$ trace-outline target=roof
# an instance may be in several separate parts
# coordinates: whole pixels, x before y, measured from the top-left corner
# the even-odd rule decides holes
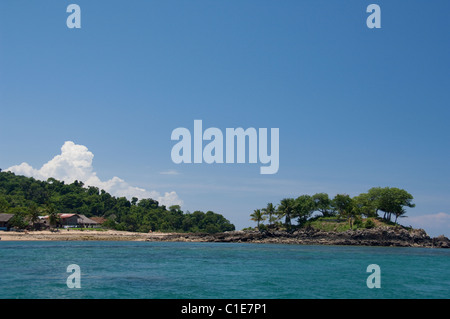
[[[5,214],[1,213],[0,216],[0,222],[7,222],[15,215],[13,214]]]
[[[97,222],[91,219],[86,217],[85,215],[77,214],[81,220],[81,223],[84,224],[98,224]]]
[[[63,219],[71,217],[75,215],[79,215],[77,214],[58,214],[58,218],[59,217]],[[43,216],[39,216],[40,219],[46,219],[50,217],[47,215]]]
[[[90,219],[95,221],[96,222],[100,224],[104,223],[107,219],[103,217],[91,217]]]
[[[63,219],[65,218],[69,218],[75,215],[78,215],[76,214],[60,214],[59,217]]]
[[[63,219],[69,218],[73,216],[77,216],[77,223],[80,224],[99,224],[103,222],[104,221],[97,221],[89,218],[84,215],[80,214],[59,214],[59,216],[62,220]],[[39,218],[46,219],[49,217],[47,216],[39,216]],[[4,214],[0,214],[1,215],[3,215]],[[0,221],[2,221],[1,218]]]

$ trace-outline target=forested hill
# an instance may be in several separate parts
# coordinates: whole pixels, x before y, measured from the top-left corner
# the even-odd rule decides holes
[[[131,201],[124,197],[115,197],[96,187],[86,186],[81,182],[76,181],[70,185],[52,178],[42,181],[23,176],[18,176],[10,172],[0,172],[0,213],[11,213],[26,217],[38,214],[45,215],[50,212],[65,213],[76,213],[91,217],[96,216],[106,218],[105,226],[111,229],[142,232],[156,231],[187,232],[204,232],[213,233],[234,230],[235,226],[220,214],[209,211],[205,213],[200,211],[183,213],[178,205],[167,208],[152,199],[144,199],[132,198]]]

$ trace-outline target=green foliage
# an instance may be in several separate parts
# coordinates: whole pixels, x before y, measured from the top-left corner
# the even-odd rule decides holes
[[[13,227],[20,229],[22,229],[26,228],[29,224],[26,217],[27,217],[25,212],[21,210],[16,210],[15,212],[13,208],[14,214],[14,216],[9,220],[9,224]]]
[[[375,226],[375,224],[373,220],[369,218],[365,221],[364,227],[368,229],[376,227]]]
[[[257,222],[257,226],[259,229],[260,222],[261,222],[266,219],[263,213],[260,209],[256,209],[250,216],[252,221],[253,221]]]
[[[316,205],[315,202],[311,196],[307,195],[301,195],[295,200],[294,205],[294,216],[298,218],[298,225],[300,226],[304,224],[316,209]]]
[[[312,218],[304,225],[316,229],[329,232],[333,231],[336,232],[342,232],[346,231],[350,229],[349,223],[348,223],[344,220],[339,219],[335,217],[319,217],[315,218]]]
[[[267,216],[269,222],[269,226],[270,225],[276,221],[276,209],[273,203],[268,203],[266,207],[262,209],[264,215]]]
[[[177,204],[168,209],[153,199],[140,199],[134,198],[130,201],[124,197],[117,198],[104,191],[92,186],[86,187],[82,182],[76,181],[70,185],[52,178],[45,181],[41,181],[7,172],[0,172],[0,213],[13,213],[22,212],[17,218],[20,225],[20,218],[25,216],[24,221],[35,221],[38,215],[50,215],[52,224],[56,225],[57,213],[78,213],[90,217],[97,216],[107,218],[103,226],[111,229],[142,232],[156,231],[171,232],[206,232],[213,233],[234,230],[235,226],[221,215],[210,211],[206,213],[199,211],[185,214]],[[21,224],[22,228],[27,225]]]
[[[317,225],[316,220],[320,216],[321,223],[319,228],[327,231],[334,230],[341,231],[345,229],[366,228],[375,227],[375,224],[371,218],[378,217],[378,211],[384,211],[383,222],[385,225],[396,224],[398,217],[405,217],[406,211],[405,207],[416,207],[412,202],[413,196],[403,189],[386,187],[385,188],[375,187],[366,192],[354,197],[344,194],[338,194],[332,199],[325,193],[319,193],[312,195],[302,195],[296,198],[285,198],[281,200],[279,205],[275,208],[273,204],[269,203],[266,208],[261,209],[265,215],[269,216],[269,226],[292,230],[291,219],[296,217],[298,222],[297,228],[307,226]],[[265,219],[256,218],[257,209],[251,216],[253,220],[257,221],[259,227],[261,227],[260,223]],[[277,214],[279,220],[284,219],[284,225],[270,217]],[[336,223],[342,220],[347,220],[348,225],[344,226]],[[322,215],[312,217],[314,212],[318,212]],[[395,216],[395,222],[391,221],[391,215]],[[364,224],[363,217],[368,218]],[[328,220],[333,220],[333,223],[328,223]]]
[[[350,229],[354,228],[353,227],[353,220],[359,215],[359,211],[356,204],[355,205],[355,200],[348,195],[346,194],[338,194],[334,197],[333,201],[333,205],[338,213],[340,217],[344,217],[348,220]]]
[[[317,193],[312,196],[312,200],[314,201],[315,206],[315,210],[320,212],[325,217],[333,216],[334,212],[332,208],[332,200],[330,199],[328,194],[324,193]]]
[[[264,224],[260,224],[258,228],[259,231],[261,232],[266,231],[268,230],[268,226]]]
[[[367,229],[379,227],[397,227],[394,223],[387,221],[382,218],[376,218],[377,221],[375,223],[375,218],[362,218],[357,216],[351,228],[349,223],[344,219],[340,219],[335,217],[325,217],[319,216],[309,219],[305,226],[319,230],[329,232],[344,232],[352,229],[365,228]]]
[[[370,189],[367,194],[367,196],[373,204],[375,211],[379,210],[384,212],[383,218],[391,222],[391,216],[394,215],[395,217],[395,223],[398,217],[402,217],[405,215],[406,211],[404,207],[408,207],[412,208],[416,206],[412,202],[413,196],[403,189],[386,187],[384,188],[376,187]]]
[[[357,215],[356,217],[355,215],[353,226],[356,228],[363,228],[364,226],[364,225],[363,221],[361,217]]]
[[[287,229],[290,229],[291,223],[291,218],[293,217],[295,200],[292,198],[285,198],[283,199],[282,199],[279,206],[278,207],[278,214],[280,218],[285,218],[285,225]]]

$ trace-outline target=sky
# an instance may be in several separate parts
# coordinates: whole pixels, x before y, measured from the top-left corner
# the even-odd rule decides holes
[[[68,181],[76,179],[101,187],[117,196],[152,197],[167,205],[180,204],[184,211],[209,210],[222,214],[240,229],[255,225],[248,215],[271,202],[277,205],[282,198],[324,192],[332,196],[343,193],[355,196],[373,187],[399,187],[414,195],[415,208],[409,208],[402,224],[425,229],[431,237],[443,234],[450,238],[450,127],[450,40],[450,2],[446,0],[422,1],[300,0],[215,0],[150,0],[120,1],[2,0],[0,6],[0,168],[43,179],[49,176]],[[261,163],[185,163],[175,164],[170,153],[177,141],[171,140],[172,130],[183,127],[194,133],[194,120],[202,120],[203,130],[214,126],[225,134],[226,128],[279,128],[279,169],[275,175],[260,174]],[[366,7],[372,3],[378,4],[381,11],[381,28],[368,28]],[[68,28],[66,8],[74,2],[81,8],[81,28]]]

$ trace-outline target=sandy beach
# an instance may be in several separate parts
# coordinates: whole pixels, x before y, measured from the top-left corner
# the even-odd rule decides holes
[[[62,229],[53,232],[48,230],[42,231],[26,231],[22,232],[8,231],[0,231],[0,241],[56,241],[79,240],[83,240],[128,241],[142,241],[156,239],[169,235],[166,233],[160,233],[156,232],[152,233],[143,233],[109,230],[104,231],[94,230],[89,230]]]

